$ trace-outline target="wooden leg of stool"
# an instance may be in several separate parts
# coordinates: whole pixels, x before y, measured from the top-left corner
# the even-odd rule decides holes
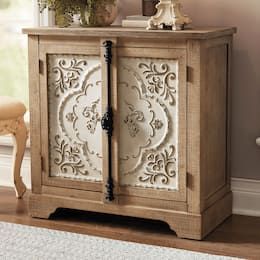
[[[24,154],[26,145],[27,137],[27,129],[23,119],[22,119],[20,124],[16,132],[13,136],[14,136],[14,142],[13,163],[13,174],[14,182],[16,193],[17,198],[22,198],[22,197],[26,190],[26,187],[21,178],[20,173],[22,161]]]

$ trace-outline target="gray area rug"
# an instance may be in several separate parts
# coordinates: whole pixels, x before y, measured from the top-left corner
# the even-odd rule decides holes
[[[32,260],[43,259],[50,260],[54,259],[69,260],[93,259],[112,260],[178,260],[186,259],[191,260],[197,259],[202,260],[224,260],[239,259],[228,257],[211,255],[189,251],[177,249],[127,242],[109,239],[86,235],[52,230],[43,228],[39,228],[22,225],[0,222],[0,259],[9,260],[15,259]]]

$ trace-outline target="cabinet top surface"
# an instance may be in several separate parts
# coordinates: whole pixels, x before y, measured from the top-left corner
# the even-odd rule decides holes
[[[73,28],[65,28],[47,27],[27,28],[23,29],[23,33],[31,35],[43,35],[66,36],[72,36],[111,37],[123,37],[146,38],[169,38],[176,39],[174,38],[199,39],[205,39],[234,34],[236,31],[236,27],[203,27],[191,29],[186,29],[182,31],[158,30],[147,30],[143,28],[125,28],[118,26],[109,26],[111,27]]]

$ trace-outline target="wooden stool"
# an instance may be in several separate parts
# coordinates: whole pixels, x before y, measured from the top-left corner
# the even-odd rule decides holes
[[[27,129],[23,117],[26,111],[26,108],[23,103],[13,98],[4,96],[0,96],[0,135],[12,134],[14,140],[13,163],[13,171],[14,183],[17,197],[21,199],[26,190],[26,187],[21,178],[20,173],[21,165],[25,150],[27,137],[28,137]]]

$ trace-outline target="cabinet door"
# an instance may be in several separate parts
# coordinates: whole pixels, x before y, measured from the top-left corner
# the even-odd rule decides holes
[[[40,59],[42,64],[40,80],[41,88],[41,106],[42,116],[41,120],[42,126],[41,132],[43,163],[44,163],[43,184],[47,185],[98,191],[102,191],[102,159],[103,161],[101,120],[102,114],[102,84],[100,50],[100,44],[98,40],[73,42],[66,41],[50,41],[43,38],[40,42]]]
[[[119,160],[119,172],[120,193],[125,195],[170,200],[186,201],[186,49],[118,48],[118,78],[120,121]]]

